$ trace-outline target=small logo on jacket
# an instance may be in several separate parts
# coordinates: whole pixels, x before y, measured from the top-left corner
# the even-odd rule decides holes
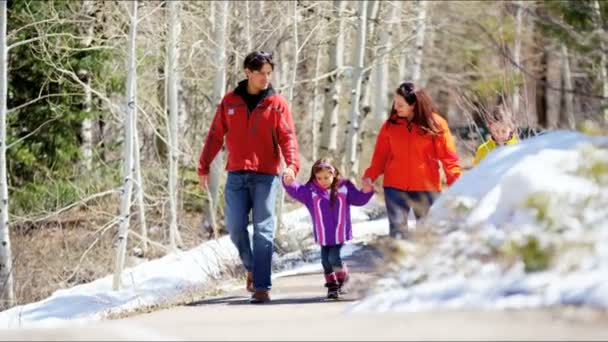
[[[229,108],[228,111],[228,115],[233,115],[235,113],[234,108]]]

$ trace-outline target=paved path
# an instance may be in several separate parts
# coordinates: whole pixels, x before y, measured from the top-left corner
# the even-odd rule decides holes
[[[281,278],[275,280],[271,303],[260,305],[248,304],[248,296],[243,288],[212,298],[169,309],[118,320],[101,322],[84,326],[65,327],[53,329],[0,330],[0,340],[249,340],[350,340],[570,340],[608,340],[608,323],[607,316],[591,310],[572,310],[480,311],[451,311],[416,313],[370,314],[343,314],[346,308],[365,293],[365,289],[376,277],[374,265],[381,255],[372,248],[364,248],[350,258],[349,263],[353,272],[351,285],[354,289],[343,300],[331,302],[325,301],[322,274],[306,274]]]

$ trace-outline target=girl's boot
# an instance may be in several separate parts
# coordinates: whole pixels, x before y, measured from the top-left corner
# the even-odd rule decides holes
[[[335,272],[331,272],[333,273],[325,274],[325,285],[328,289],[327,298],[330,299],[338,299],[339,297],[339,284]]]

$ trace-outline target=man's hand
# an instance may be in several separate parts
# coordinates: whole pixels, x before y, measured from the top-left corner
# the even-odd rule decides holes
[[[366,177],[362,179],[362,191],[366,193],[372,192],[374,191],[374,187],[372,182],[371,179],[370,179]]]
[[[288,167],[284,169],[282,177],[283,178],[283,182],[288,186],[292,184],[295,180],[295,174],[294,170],[290,167]]]
[[[199,175],[199,185],[202,190],[205,191],[208,189],[209,178],[209,174],[204,174],[206,175]]]

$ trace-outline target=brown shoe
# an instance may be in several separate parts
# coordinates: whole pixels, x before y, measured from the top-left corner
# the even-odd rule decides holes
[[[269,291],[267,290],[255,290],[250,300],[250,303],[255,304],[265,303],[270,301]]]
[[[253,277],[252,272],[247,272],[246,279],[246,289],[247,291],[252,293],[256,291],[255,290],[253,283]]]

